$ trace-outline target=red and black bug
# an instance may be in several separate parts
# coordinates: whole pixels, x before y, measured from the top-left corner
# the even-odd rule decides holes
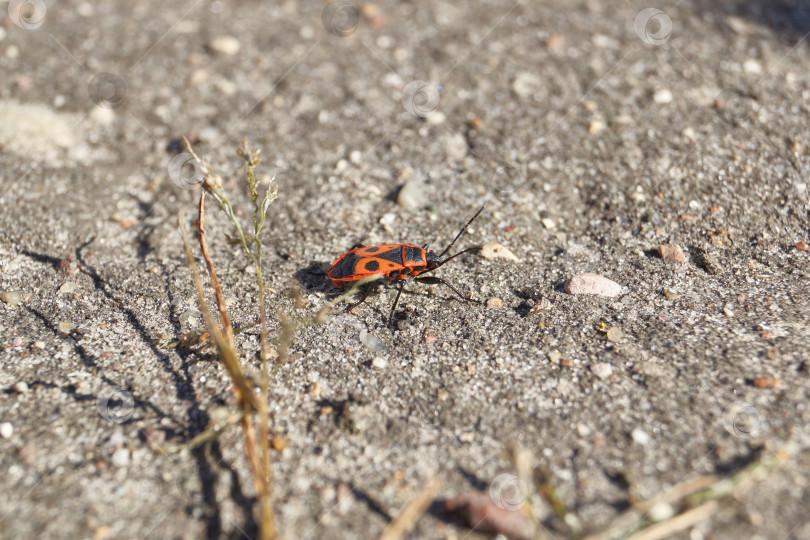
[[[442,284],[448,287],[462,300],[469,301],[454,287],[442,279],[430,276],[418,277],[423,274],[434,271],[451,260],[467,252],[479,249],[478,246],[465,249],[443,260],[443,258],[470,225],[483,211],[483,205],[464,226],[450,244],[438,256],[426,245],[422,247],[410,244],[385,244],[373,246],[362,246],[356,247],[339,257],[327,272],[327,277],[336,288],[343,289],[349,286],[353,286],[362,281],[377,278],[383,278],[399,284],[397,294],[392,306],[389,318],[389,325],[393,320],[394,312],[404,286],[404,281],[407,276],[413,277],[415,281],[428,284]],[[355,307],[363,302],[370,291],[368,287],[364,289],[362,298],[347,309]]]

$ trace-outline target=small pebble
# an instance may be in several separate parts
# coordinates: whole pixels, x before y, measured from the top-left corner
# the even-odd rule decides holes
[[[219,130],[215,127],[211,126],[207,126],[200,129],[198,136],[198,141],[201,143],[212,143],[216,141],[220,138],[220,134]]]
[[[614,326],[607,329],[606,336],[609,342],[617,343],[621,342],[624,336],[622,330],[618,327]]]
[[[548,353],[549,360],[554,364],[559,364],[562,356],[562,354],[558,351],[555,350]]]
[[[486,302],[486,307],[492,309],[501,308],[504,304],[504,303],[502,299],[497,297],[491,297],[493,298],[489,298]]]
[[[276,451],[281,452],[287,447],[289,441],[287,437],[277,435],[272,438],[271,443],[272,446]]]
[[[779,378],[771,376],[764,377],[760,377],[753,380],[754,385],[759,388],[773,388],[779,385],[781,381]]]
[[[465,158],[470,150],[466,141],[463,135],[459,133],[453,134],[446,134],[440,139],[447,155],[452,160],[461,160]]]
[[[578,295],[595,295],[609,297],[616,297],[622,294],[622,287],[617,283],[609,279],[599,275],[591,273],[585,273],[569,278],[563,289],[569,294]]]
[[[411,210],[419,209],[425,205],[425,185],[421,178],[415,176],[404,183],[397,196],[397,204],[402,207]]]
[[[427,328],[424,331],[423,335],[423,339],[426,344],[430,344],[435,342],[437,338],[436,338],[435,334],[431,329]]]
[[[632,431],[631,436],[634,442],[642,446],[647,445],[650,441],[650,436],[642,429],[637,427]]]
[[[116,115],[114,110],[112,108],[98,105],[90,112],[90,118],[96,123],[101,126],[107,126],[112,125],[115,120]]]
[[[441,125],[446,119],[446,115],[442,112],[437,110],[429,113],[425,118],[428,123],[432,125]]]
[[[544,218],[540,220],[542,221],[541,222],[546,229],[551,229],[555,228],[556,224],[554,220],[550,218]]]
[[[73,293],[77,288],[77,287],[76,283],[72,282],[66,282],[59,288],[58,293],[61,294],[66,294]]]
[[[36,462],[37,454],[37,450],[35,446],[29,445],[25,445],[20,447],[18,451],[18,455],[23,464],[30,466],[34,465]]]
[[[18,347],[22,345],[24,340],[20,337],[16,337],[11,340],[11,346],[14,347]]]
[[[652,507],[649,511],[649,517],[655,522],[661,522],[669,519],[673,517],[675,513],[673,507],[669,504],[665,502],[659,502]]]
[[[796,250],[801,251],[806,251],[810,250],[810,247],[806,242],[802,241],[798,241],[794,246]]]
[[[0,423],[0,437],[7,439],[11,438],[14,430],[13,425],[9,422]]]
[[[757,60],[753,59],[747,59],[743,64],[743,69],[747,74],[756,75],[761,75],[763,70],[761,64]]]
[[[466,431],[468,432],[461,433],[458,437],[459,441],[463,443],[470,443],[474,442],[475,438],[475,433],[471,431]]]
[[[480,251],[481,256],[489,260],[501,258],[519,262],[519,259],[506,247],[496,242],[491,241],[485,243],[482,247]]]
[[[658,251],[664,261],[668,263],[677,264],[683,264],[687,262],[687,260],[682,250],[679,245],[662,244],[658,246]]]
[[[726,230],[716,230],[708,233],[709,239],[713,246],[720,247],[729,247],[733,245],[733,239]]]
[[[160,429],[150,426],[146,426],[141,432],[143,439],[147,444],[152,445],[157,445],[161,444],[165,441],[166,437],[166,433],[164,430]]]
[[[528,98],[540,92],[544,87],[544,81],[537,72],[525,72],[518,73],[513,82],[512,89],[516,95],[522,98]]]
[[[68,333],[73,330],[75,326],[72,322],[68,321],[60,321],[58,324],[59,331],[64,333]]]
[[[43,341],[35,341],[33,345],[34,345],[34,347],[41,350],[45,349],[46,345]]]
[[[591,369],[592,373],[601,380],[605,380],[609,378],[613,373],[613,369],[611,365],[607,363],[601,362],[592,366]]]
[[[373,359],[371,363],[372,367],[379,369],[385,369],[388,365],[386,360],[382,357],[378,356]]]
[[[601,133],[606,127],[604,121],[598,118],[596,118],[590,123],[589,128],[589,134],[595,135]]]
[[[653,97],[656,104],[667,104],[672,102],[673,98],[672,92],[668,89],[661,89],[656,91]]]
[[[26,382],[22,381],[18,381],[20,382],[15,383],[11,388],[13,392],[15,392],[19,394],[25,394],[29,391],[29,387]]]
[[[130,460],[130,455],[129,450],[125,448],[122,448],[115,451],[112,456],[111,461],[114,466],[119,467],[124,467],[128,465]]]
[[[240,50],[240,43],[238,39],[232,36],[219,36],[211,41],[208,45],[208,47],[211,51],[227,55],[235,55]]]
[[[21,293],[18,291],[2,291],[0,294],[0,301],[1,301],[13,307],[17,305],[21,302]]]
[[[565,43],[565,39],[562,35],[556,34],[551,34],[546,40],[544,44],[545,48],[551,51],[558,50],[562,49]]]

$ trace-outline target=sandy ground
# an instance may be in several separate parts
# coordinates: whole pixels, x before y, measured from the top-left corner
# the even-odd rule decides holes
[[[187,134],[216,167],[245,221],[250,215],[234,149],[245,135],[264,151],[260,174],[276,176],[280,197],[269,210],[265,266],[273,335],[282,313],[302,318],[317,312],[334,293],[322,270],[355,243],[403,242],[444,246],[479,206],[487,206],[458,247],[495,240],[513,252],[517,261],[466,254],[436,272],[478,301],[462,304],[441,287],[410,285],[397,311],[394,332],[384,325],[393,293],[382,291],[354,313],[339,314],[327,325],[300,329],[270,388],[274,435],[288,444],[273,456],[275,510],[286,538],[375,538],[432,476],[441,474],[440,500],[474,489],[493,492],[493,479],[516,473],[506,449],[517,442],[556,493],[567,517],[556,516],[547,500],[536,499],[534,516],[552,538],[573,538],[604,529],[632,503],[666,493],[701,474],[729,478],[763,459],[780,459],[748,488],[722,499],[709,516],[676,533],[676,538],[810,538],[807,504],[810,475],[810,274],[808,185],[810,166],[810,6],[805,2],[517,2],[394,2],[362,5],[256,1],[28,2],[0,3],[0,538],[255,538],[254,491],[236,428],[195,452],[164,455],[146,443],[182,444],[228,413],[233,404],[228,378],[210,353],[160,347],[160,342],[202,325],[176,222],[179,209],[192,221],[199,189],[184,173],[179,137]],[[237,325],[257,320],[256,291],[246,256],[228,238],[228,221],[212,210],[209,227],[213,253]],[[411,538],[467,538],[468,532],[438,501],[419,522]],[[617,297],[568,294],[563,284],[583,271],[600,274],[622,287]],[[255,367],[258,338],[249,331],[237,339],[247,365]],[[661,257],[659,245],[680,245],[682,256]],[[288,292],[303,287],[305,307],[297,307]]]

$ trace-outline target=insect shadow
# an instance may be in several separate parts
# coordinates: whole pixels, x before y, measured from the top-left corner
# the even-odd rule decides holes
[[[295,271],[293,275],[305,291],[309,292],[314,291],[328,291],[333,288],[327,278],[323,268],[328,268],[329,263],[322,261],[313,261],[308,265]]]

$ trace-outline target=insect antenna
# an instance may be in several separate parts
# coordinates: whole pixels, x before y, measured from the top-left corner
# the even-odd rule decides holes
[[[455,243],[462,235],[468,227],[480,214],[483,210],[485,206],[484,204],[476,213],[464,226],[453,240],[446,248],[438,257],[441,258],[448,252]],[[452,258],[474,248],[470,248],[453,256]]]

